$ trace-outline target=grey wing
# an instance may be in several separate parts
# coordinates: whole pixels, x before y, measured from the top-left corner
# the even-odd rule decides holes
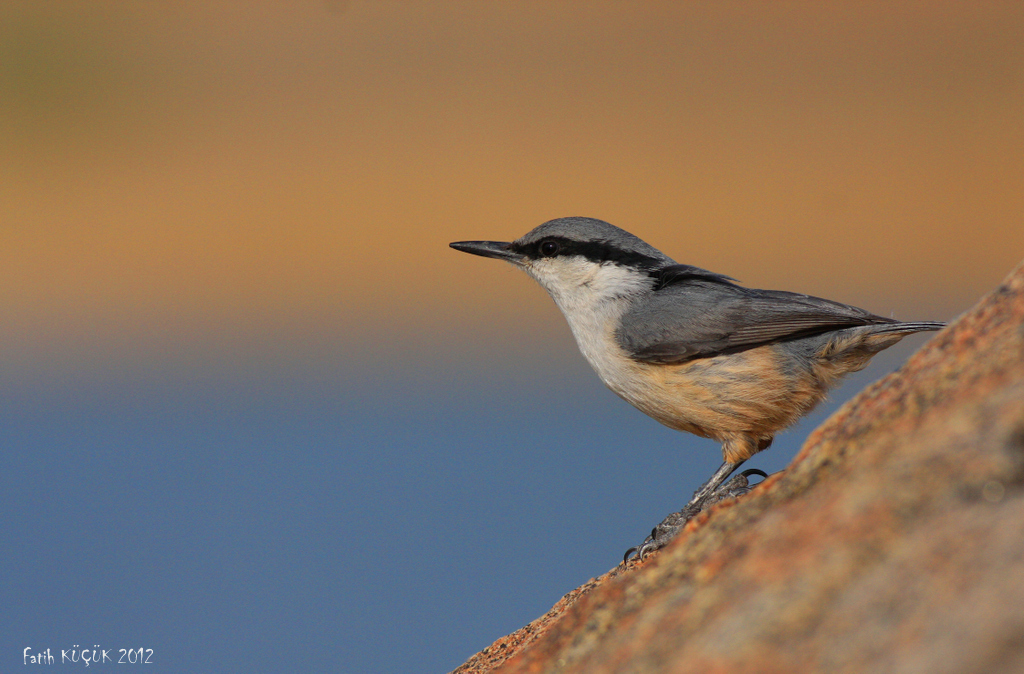
[[[624,317],[616,335],[621,347],[638,360],[655,363],[675,363],[753,348],[762,345],[857,326],[898,322],[851,306],[815,297],[788,292],[746,289],[723,280],[701,277],[670,284],[651,293],[646,301],[638,302]]]

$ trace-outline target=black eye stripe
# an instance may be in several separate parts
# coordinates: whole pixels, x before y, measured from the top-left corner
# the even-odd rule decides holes
[[[588,260],[598,263],[610,262],[645,269],[656,269],[663,265],[662,261],[633,251],[625,251],[606,242],[598,240],[592,241],[579,241],[557,236],[549,236],[534,242],[522,243],[513,243],[512,250],[531,259],[537,259],[555,256],[562,257],[581,256]],[[550,248],[549,244],[553,244],[558,248],[553,253],[549,252]]]

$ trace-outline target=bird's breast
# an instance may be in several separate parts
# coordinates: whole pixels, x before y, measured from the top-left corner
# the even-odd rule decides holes
[[[563,311],[580,351],[604,383],[615,392],[625,396],[627,392],[636,387],[640,373],[641,365],[635,361],[620,347],[615,335],[621,318],[628,308],[626,302],[604,302],[597,305],[572,311]]]

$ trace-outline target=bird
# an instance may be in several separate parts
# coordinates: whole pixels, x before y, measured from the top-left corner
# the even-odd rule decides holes
[[[731,277],[677,262],[633,234],[600,219],[569,216],[545,222],[514,241],[461,241],[448,244],[455,250],[507,262],[525,271],[546,290],[566,318],[580,351],[602,381],[614,393],[664,426],[721,442],[723,464],[681,510],[666,517],[641,544],[626,551],[624,562],[634,555],[641,559],[666,545],[693,515],[721,499],[745,493],[749,476],[763,471],[746,471],[729,479],[744,462],[771,445],[775,435],[812,410],[847,374],[863,369],[874,355],[916,332],[940,330],[945,323],[934,321],[902,322],[834,301],[792,292],[746,288]]]

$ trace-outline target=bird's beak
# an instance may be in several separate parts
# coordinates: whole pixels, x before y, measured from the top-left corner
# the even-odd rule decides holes
[[[519,265],[523,264],[525,256],[511,250],[511,243],[504,242],[484,241],[464,241],[450,243],[451,248],[464,252],[485,257],[500,259]]]

